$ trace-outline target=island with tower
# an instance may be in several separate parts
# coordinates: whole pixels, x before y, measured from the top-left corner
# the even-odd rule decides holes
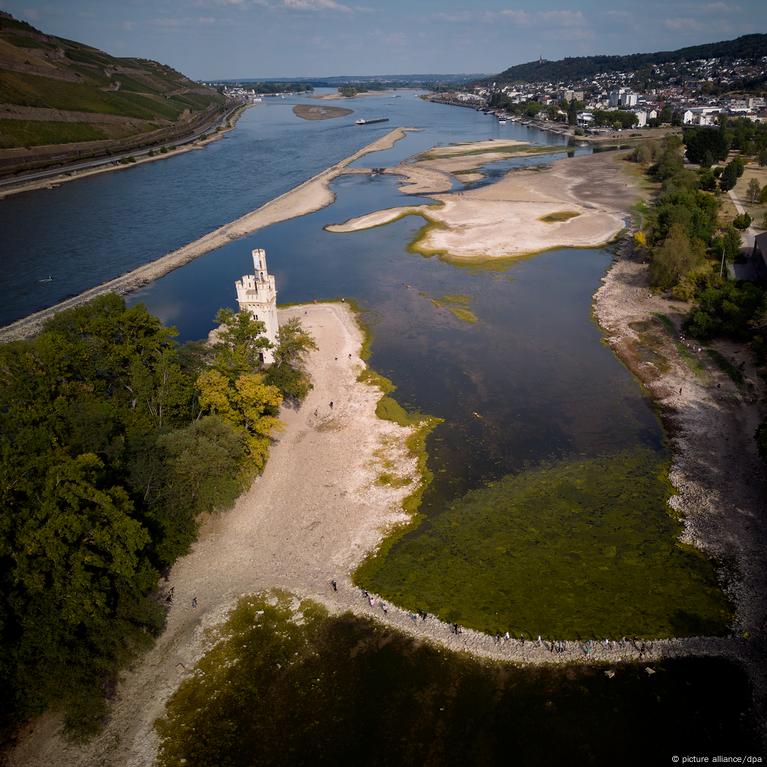
[[[274,361],[273,349],[277,344],[279,328],[277,310],[275,276],[268,274],[265,249],[254,249],[252,252],[255,274],[245,275],[235,283],[239,309],[250,313],[254,319],[263,323],[265,328],[263,335],[271,342],[272,346],[261,353],[262,362],[271,365]]]

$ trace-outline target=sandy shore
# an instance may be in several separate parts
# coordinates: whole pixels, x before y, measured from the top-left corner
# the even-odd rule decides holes
[[[482,260],[519,256],[559,247],[594,247],[612,240],[624,229],[628,214],[639,193],[636,177],[624,172],[622,155],[614,152],[555,161],[549,168],[513,171],[497,182],[482,188],[445,194],[431,194],[438,206],[416,206],[382,210],[327,228],[330,232],[350,232],[381,225],[406,215],[422,215],[435,225],[427,228],[413,245],[414,249],[425,254],[439,254],[452,260]],[[425,163],[420,163],[410,170],[401,170],[408,182],[407,190],[429,194],[430,177],[419,175]],[[563,213],[578,214],[566,220],[547,220],[545,217]],[[437,168],[427,167],[429,173],[439,172]],[[429,163],[442,162],[436,158]]]
[[[129,169],[138,165],[168,158],[191,151],[203,149],[209,144],[225,137],[226,133],[234,128],[247,107],[243,107],[235,112],[220,131],[214,132],[204,139],[198,139],[193,142],[169,149],[164,153],[158,153],[152,156],[144,155],[137,158],[134,163],[124,164],[117,162],[88,169],[70,171],[62,170],[61,174],[27,182],[23,182],[11,187],[0,187],[0,200],[15,194],[42,189],[53,189],[62,184],[92,176],[110,172]]]
[[[36,334],[45,320],[59,311],[84,303],[106,292],[127,293],[155,280],[173,270],[231,241],[248,235],[264,227],[318,210],[334,201],[334,194],[330,188],[330,182],[341,174],[353,172],[365,172],[347,168],[351,163],[369,153],[388,149],[405,136],[408,129],[396,128],[351,155],[299,185],[242,217],[215,230],[195,241],[156,260],[53,306],[37,312],[0,329],[0,342],[8,342]]]
[[[364,364],[359,357],[362,337],[351,310],[343,304],[319,304],[280,310],[280,321],[297,316],[318,342],[319,350],[310,354],[307,364],[314,387],[299,410],[284,409],[280,417],[285,426],[272,450],[264,473],[231,509],[207,520],[191,553],[175,564],[166,587],[176,590],[166,629],[153,648],[125,674],[113,705],[111,721],[97,738],[85,746],[68,744],[60,737],[60,720],[51,714],[42,718],[13,753],[11,765],[146,767],[152,764],[156,743],[152,722],[162,714],[165,702],[205,649],[204,630],[220,622],[241,596],[274,586],[318,596],[329,591],[329,579],[344,580],[365,554],[379,542],[383,530],[402,520],[401,501],[413,487],[393,488],[376,483],[384,457],[392,462],[396,475],[416,477],[416,465],[403,444],[410,430],[377,418],[374,411],[381,391],[356,379]],[[195,596],[199,607],[190,606]]]

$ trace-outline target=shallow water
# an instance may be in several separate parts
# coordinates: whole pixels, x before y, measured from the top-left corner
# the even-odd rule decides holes
[[[219,641],[170,700],[166,716],[157,723],[161,741],[159,765],[284,765],[569,765],[663,765],[679,755],[761,754],[756,725],[748,704],[748,684],[741,669],[723,660],[682,659],[644,665],[523,669],[507,664],[484,663],[438,649],[349,614],[329,617],[321,608],[305,601],[296,614],[287,595],[279,599],[255,597],[242,600]]]

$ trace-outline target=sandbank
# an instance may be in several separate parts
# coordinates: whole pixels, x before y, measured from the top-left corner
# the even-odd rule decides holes
[[[222,246],[231,241],[248,235],[272,224],[319,210],[334,201],[334,194],[330,188],[330,182],[336,177],[345,173],[366,171],[347,168],[351,163],[368,153],[388,149],[405,136],[408,129],[396,128],[346,158],[253,211],[158,259],[55,305],[32,314],[0,329],[0,342],[6,342],[31,336],[38,332],[44,321],[59,311],[82,304],[106,292],[127,293],[153,281],[188,262]]]
[[[353,110],[347,108],[300,104],[293,106],[293,112],[300,118],[308,120],[326,120],[344,116],[353,113]]]
[[[624,228],[627,216],[639,193],[637,178],[622,171],[623,156],[618,153],[602,153],[576,158],[558,160],[545,169],[514,170],[496,183],[476,189],[445,194],[431,194],[437,205],[405,207],[378,211],[326,228],[333,232],[357,231],[391,222],[405,215],[421,215],[433,225],[424,229],[411,248],[425,254],[439,254],[452,260],[482,260],[514,257],[560,247],[594,247],[613,240]],[[579,214],[565,221],[544,221],[544,217],[567,211]],[[428,180],[424,178],[420,189],[425,193]]]

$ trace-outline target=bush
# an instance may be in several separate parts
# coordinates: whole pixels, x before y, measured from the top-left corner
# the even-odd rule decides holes
[[[754,321],[765,309],[765,291],[760,287],[752,283],[738,283],[726,282],[720,285],[708,288],[700,293],[697,306],[691,311],[683,324],[689,334],[704,341],[718,335],[725,335],[737,338],[748,337]]]
[[[737,229],[742,231],[746,229],[751,225],[752,221],[751,217],[748,213],[740,214],[733,219],[732,225]]]
[[[705,247],[699,239],[691,239],[687,234],[681,224],[673,224],[663,243],[654,249],[650,266],[650,281],[652,286],[665,290],[673,288],[687,274],[703,265],[705,258]]]

